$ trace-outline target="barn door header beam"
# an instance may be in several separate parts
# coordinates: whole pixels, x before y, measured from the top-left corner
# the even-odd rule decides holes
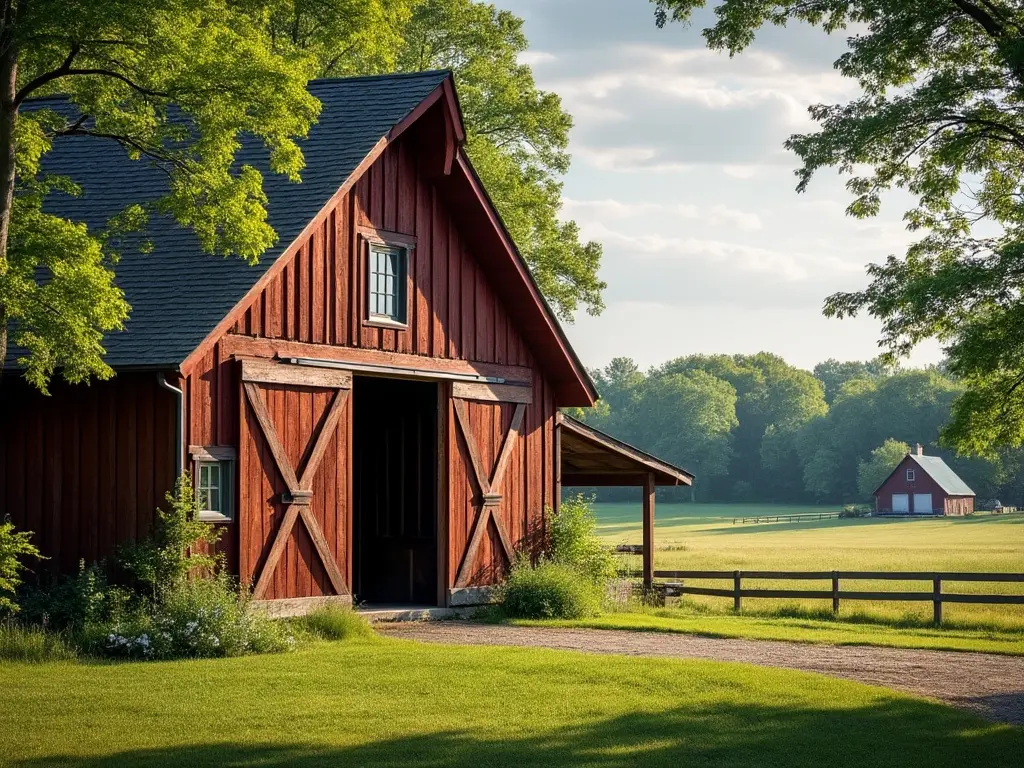
[[[494,384],[526,384],[518,382],[512,382],[502,377],[488,376],[479,374],[461,373],[378,364],[370,364],[312,358],[296,357],[282,358],[290,364],[303,366],[344,370],[374,374],[436,380],[445,380]]]

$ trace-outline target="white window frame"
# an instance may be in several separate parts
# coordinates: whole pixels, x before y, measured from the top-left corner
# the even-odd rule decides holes
[[[906,473],[906,482],[916,482],[916,470],[907,468]]]
[[[404,329],[408,327],[408,313],[409,246],[368,240],[366,267],[366,320],[367,324]],[[375,276],[374,261],[378,253],[396,256],[396,273],[393,277],[395,286],[394,304],[395,314],[390,314],[371,311],[372,298],[375,294],[387,295],[374,290],[373,280]]]
[[[201,499],[201,484],[202,468],[216,466],[219,471],[220,510],[200,509],[198,516],[199,521],[218,523],[232,523],[235,518],[234,497],[234,469],[236,454],[234,448],[227,446],[190,446],[190,452],[193,458],[193,482],[197,499]]]

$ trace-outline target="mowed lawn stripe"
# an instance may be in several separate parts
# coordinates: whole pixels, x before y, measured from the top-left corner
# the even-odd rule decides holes
[[[863,685],[805,673],[712,662],[626,658],[534,649],[426,645],[396,640],[321,644],[283,655],[188,662],[109,664],[0,665],[1,763],[14,766],[253,765],[304,766],[572,766],[913,766],[1014,765],[1024,747],[1024,729],[991,724],[937,703]]]

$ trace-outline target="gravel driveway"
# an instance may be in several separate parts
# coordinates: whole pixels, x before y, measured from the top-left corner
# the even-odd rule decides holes
[[[784,642],[705,638],[676,634],[611,630],[538,628],[478,624],[460,621],[396,623],[377,626],[381,631],[390,636],[435,643],[531,646],[601,653],[741,662],[815,672],[933,698],[973,712],[993,721],[1024,725],[1024,658],[986,654],[849,646],[810,645]]]

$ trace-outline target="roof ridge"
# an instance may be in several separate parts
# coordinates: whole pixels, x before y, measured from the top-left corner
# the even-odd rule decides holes
[[[452,69],[436,69],[411,72],[398,72],[338,77],[323,77],[311,79],[309,85],[316,84],[340,82],[353,82],[375,80],[400,79],[405,79],[443,75],[447,76],[453,74]]]

